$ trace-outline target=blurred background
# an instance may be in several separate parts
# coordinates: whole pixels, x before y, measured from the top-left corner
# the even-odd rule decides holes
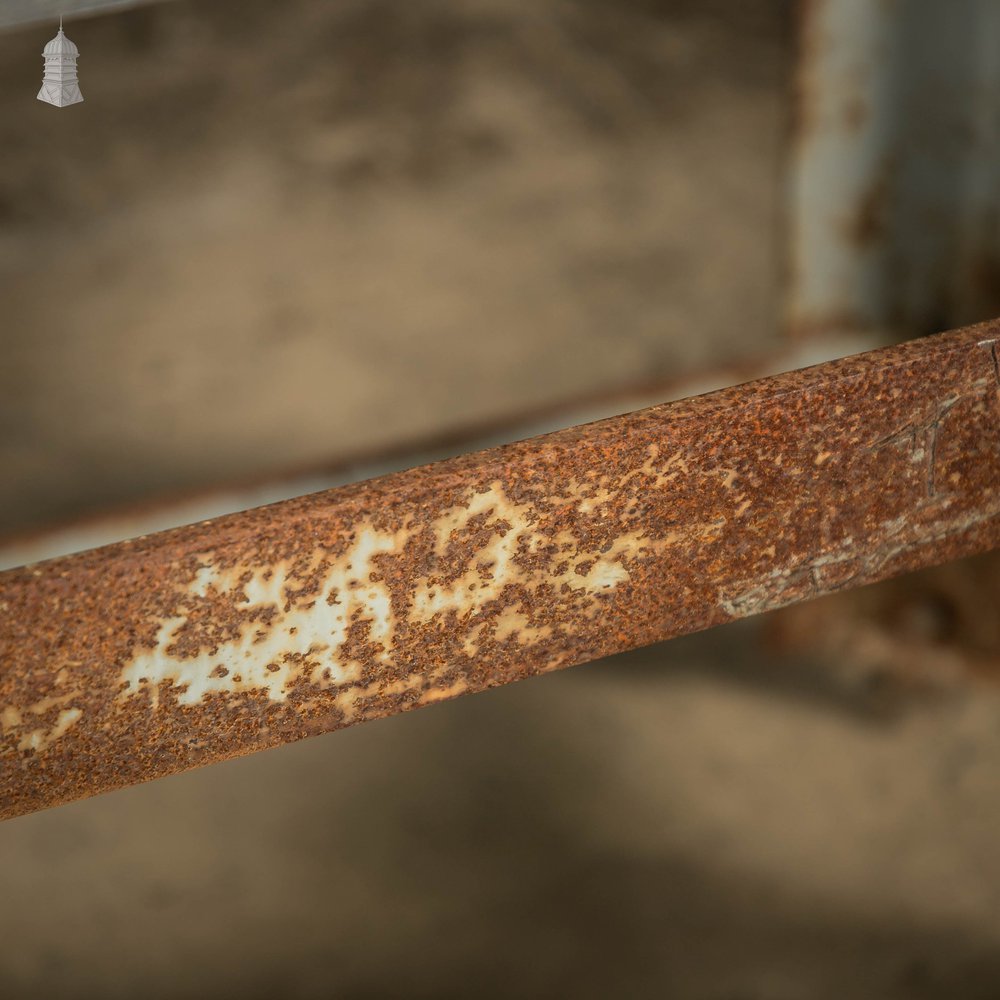
[[[734,0],[178,0],[69,19],[85,103],[59,111],[35,100],[57,3],[0,2],[0,564],[8,566],[366,476],[1000,314],[1000,7],[987,0],[897,2]],[[470,698],[0,824],[0,997],[725,997],[1000,997],[1000,563],[988,555]]]

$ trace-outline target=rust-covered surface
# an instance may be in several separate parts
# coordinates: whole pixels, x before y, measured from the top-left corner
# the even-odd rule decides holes
[[[468,456],[0,574],[0,816],[12,816],[479,690],[1000,545],[1000,321],[759,381]]]

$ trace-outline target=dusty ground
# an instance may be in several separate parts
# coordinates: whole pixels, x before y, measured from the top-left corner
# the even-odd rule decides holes
[[[86,104],[60,113],[33,101],[46,30],[0,35],[0,524],[6,532],[116,503],[361,451],[613,385],[697,371],[708,358],[760,355],[779,338],[780,159],[790,47],[785,3],[420,0],[177,3],[75,25]],[[862,671],[834,672],[764,654],[750,622],[410,715],[0,825],[0,997],[676,997],[694,1000],[1000,996],[1000,694],[964,682],[889,704]]]

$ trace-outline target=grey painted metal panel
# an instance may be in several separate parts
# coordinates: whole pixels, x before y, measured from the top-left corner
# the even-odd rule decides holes
[[[0,0],[0,28],[5,28],[42,22],[51,22],[57,25],[60,14],[64,16],[68,24],[73,17],[117,11],[163,0]]]
[[[902,0],[891,4],[860,0],[815,0],[803,6],[802,51],[798,70],[795,138],[792,156],[790,321],[794,333],[864,331],[909,336],[984,319],[1000,310],[1000,4],[993,0]]]

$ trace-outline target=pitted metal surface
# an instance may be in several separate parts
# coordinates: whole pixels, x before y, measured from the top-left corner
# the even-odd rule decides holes
[[[505,683],[1000,545],[1000,321],[770,378],[451,460],[0,574],[0,816],[12,816]]]

